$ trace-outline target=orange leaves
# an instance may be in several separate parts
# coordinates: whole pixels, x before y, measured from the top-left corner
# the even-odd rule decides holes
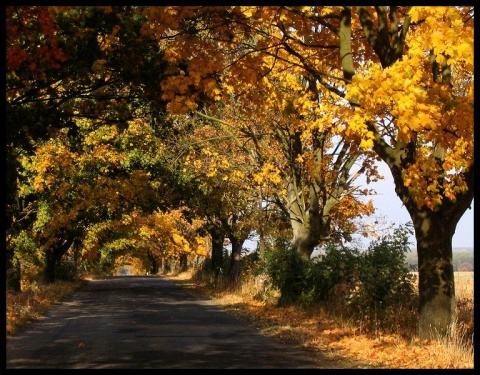
[[[344,7],[245,7],[161,6],[140,8],[145,21],[140,42],[152,41],[163,53],[148,55],[159,68],[157,82],[143,82],[140,76],[134,85],[150,89],[139,103],[143,110],[154,101],[165,101],[171,114],[184,114],[201,108],[220,109],[213,115],[222,117],[222,122],[206,121],[191,122],[192,133],[182,137],[178,162],[183,162],[184,178],[199,178],[202,190],[217,196],[229,213],[249,198],[247,192],[260,186],[284,197],[289,178],[299,177],[301,195],[306,195],[311,183],[318,183],[328,193],[335,190],[341,160],[335,163],[338,142],[351,141],[352,146],[344,152],[371,156],[376,136],[385,136],[391,146],[417,139],[416,160],[403,172],[405,184],[421,206],[433,207],[467,189],[460,174],[473,163],[473,26],[456,7],[411,7],[410,14],[415,24],[411,24],[404,44],[398,46],[404,55],[384,69],[368,42],[356,11],[352,8],[351,43],[355,72],[352,82],[343,80],[342,62],[339,53],[338,20]],[[53,196],[65,198],[72,194],[61,181],[68,178],[79,179],[78,190],[90,204],[98,204],[94,193],[103,199],[109,213],[124,209],[122,205],[136,203],[136,191],[149,197],[157,186],[143,171],[136,171],[114,181],[108,177],[140,163],[156,165],[169,145],[157,140],[144,120],[130,121],[122,134],[115,126],[85,125],[84,154],[78,155],[63,145],[53,143],[39,147],[36,162],[38,169],[33,186],[39,192],[51,191]],[[34,7],[7,7],[7,70],[11,77],[24,84],[48,68],[56,67],[66,59],[57,45],[57,26],[52,12],[63,12],[62,8]],[[130,31],[126,22],[118,26],[115,22],[92,43],[101,53],[90,60],[93,79],[103,77],[115,66],[112,51],[120,46],[120,37]],[[72,114],[92,114],[96,109],[110,110],[126,119],[131,114],[112,103],[75,101]],[[347,196],[337,198],[345,215],[368,215],[371,207],[358,205]],[[63,80],[61,84],[36,95],[42,101],[56,96],[49,91],[65,94],[81,86]],[[453,64],[442,80],[434,78],[435,62]],[[432,162],[433,146],[438,144],[445,149],[444,159]],[[396,11],[396,28],[404,21],[403,8]],[[382,21],[372,6],[372,20],[377,28]],[[109,87],[94,93],[102,98],[111,94]],[[188,117],[177,117],[178,122],[188,122],[195,116],[190,112]],[[9,98],[20,97],[22,91],[7,93]],[[145,238],[152,234],[153,225],[145,228]],[[346,218],[338,216],[339,221],[349,227]],[[377,128],[367,125],[367,121],[377,122]],[[76,34],[65,43],[75,43]],[[78,198],[76,208],[84,207]],[[446,82],[449,73],[452,86]]]
[[[41,236],[50,241],[55,239],[58,234],[65,229],[86,230],[85,226],[104,221],[110,216],[117,216],[129,211],[134,207],[144,207],[153,204],[158,198],[155,183],[147,171],[140,169],[129,170],[130,157],[138,157],[139,148],[151,146],[151,136],[145,128],[143,122],[139,120],[131,122],[121,138],[117,126],[98,126],[95,130],[95,125],[84,121],[78,123],[84,142],[76,144],[75,151],[70,148],[70,140],[66,136],[67,132],[61,131],[58,137],[37,146],[35,156],[29,161],[26,157],[23,163],[31,177],[30,188],[36,192],[45,208],[42,220],[35,224]],[[97,238],[105,228],[100,225],[98,233],[92,232],[90,240],[93,251],[99,248],[93,245],[92,238]],[[120,147],[124,140],[130,143],[128,149],[137,154],[132,156]],[[114,247],[123,248],[125,243],[117,243]],[[160,148],[155,148],[155,152],[160,152]],[[29,192],[26,188],[24,194]]]
[[[187,253],[192,257],[199,255],[206,256],[205,240],[195,234],[195,232],[202,223],[197,221],[190,223],[184,218],[183,213],[185,208],[181,208],[164,212],[157,210],[151,214],[134,213],[125,215],[122,220],[123,224],[127,226],[131,236],[129,241],[134,241],[136,250],[148,249],[157,256],[162,257],[169,255],[178,255]]]
[[[418,209],[420,209],[425,205],[431,210],[436,211],[438,206],[442,204],[445,194],[444,188],[440,185],[438,181],[444,179],[445,175],[443,171],[439,170],[439,164],[432,158],[426,158],[414,164],[412,164],[406,169],[402,173],[404,181],[404,185],[408,188],[410,196],[414,199],[417,205]],[[449,198],[452,194],[448,194]]]
[[[119,42],[119,38],[117,35],[120,30],[120,26],[119,25],[115,25],[112,30],[113,31],[109,34],[103,35],[98,35],[97,37],[97,41],[99,45],[99,49],[107,55],[113,51],[114,46],[118,44]]]
[[[220,99],[222,91],[215,80],[211,76],[214,69],[211,64],[207,63],[208,58],[205,56],[191,56],[188,60],[189,67],[187,71],[183,70],[178,70],[176,74],[168,76],[161,83],[162,95],[162,99],[168,102],[167,107],[169,111],[175,114],[183,114],[188,111],[192,111],[197,109],[201,94],[205,95],[202,100],[214,102]]]
[[[217,28],[210,29],[201,24],[203,12],[208,13],[208,8],[198,7],[173,7],[147,7],[143,14],[148,19],[142,30],[143,34],[156,38],[165,52],[164,59],[169,63],[168,76],[159,83],[162,90],[162,100],[168,101],[167,108],[173,113],[182,114],[196,109],[200,101],[212,104],[221,98],[221,90],[213,77],[223,69],[223,52],[221,43],[215,40]],[[202,28],[201,33],[197,28]]]
[[[349,132],[366,135],[366,129],[365,122],[373,119],[383,113],[388,112],[396,118],[396,125],[399,129],[399,139],[408,140],[412,131],[418,132],[424,129],[433,129],[437,127],[442,117],[440,108],[430,95],[425,86],[429,84],[434,86],[424,68],[423,61],[416,58],[410,59],[406,58],[385,69],[381,69],[377,66],[372,66],[366,74],[362,75],[358,74],[353,78],[353,82],[348,91],[347,98],[354,100],[362,104],[362,108],[354,112],[349,128]]]
[[[175,32],[175,30],[181,27],[182,20],[189,18],[194,17],[196,8],[199,7],[187,6],[153,6],[145,8],[142,14],[146,19],[147,21],[144,25],[142,32],[146,35],[150,35],[158,37],[166,36],[164,35]]]
[[[27,59],[28,55],[22,48],[20,45],[14,45],[9,48],[6,58],[6,65],[8,68],[8,70],[14,71],[18,70],[23,62]]]
[[[367,121],[376,122],[380,133],[392,135],[396,142],[408,142],[415,138],[416,144],[415,161],[403,170],[405,186],[416,201],[418,208],[426,206],[434,211],[446,198],[453,201],[459,192],[466,191],[467,187],[461,176],[463,171],[470,166],[473,155],[473,105],[470,85],[473,81],[472,59],[473,37],[473,28],[462,20],[462,9],[455,7],[411,7],[410,12],[413,22],[422,21],[410,29],[405,42],[407,48],[402,58],[387,68],[381,68],[379,64],[367,61],[353,78],[352,84],[348,86],[347,99],[361,105],[344,118],[348,121],[347,136],[360,140],[360,147],[366,150],[373,145],[369,142],[371,138],[365,125]],[[438,71],[444,63],[451,64],[451,76],[443,75],[440,79]],[[444,151],[440,161],[434,160],[435,147],[441,147]]]

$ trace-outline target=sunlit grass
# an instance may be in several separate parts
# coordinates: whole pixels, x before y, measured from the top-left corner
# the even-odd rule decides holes
[[[27,323],[33,320],[40,318],[45,311],[54,304],[58,302],[79,288],[83,283],[82,281],[72,282],[65,282],[59,281],[53,284],[40,286],[33,284],[29,285],[19,294],[6,293],[6,331],[7,337],[11,336]]]
[[[366,368],[417,369],[473,369],[473,271],[455,274],[458,317],[452,327],[450,336],[437,341],[419,340],[411,327],[392,327],[388,333],[379,330],[369,331],[342,316],[341,311],[318,306],[306,309],[298,306],[279,307],[275,304],[279,291],[262,289],[263,281],[250,276],[234,291],[222,286],[226,281],[218,280],[213,289],[207,280],[196,274],[196,289],[215,298],[217,303],[222,304],[225,308],[248,317],[261,326],[264,333],[306,348],[314,349],[329,357],[333,368],[357,368],[359,364]],[[183,275],[183,279],[192,277]]]

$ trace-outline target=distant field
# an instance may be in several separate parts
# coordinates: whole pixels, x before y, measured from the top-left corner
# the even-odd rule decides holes
[[[455,292],[457,298],[473,298],[474,284],[474,272],[454,272],[455,282]],[[415,274],[418,281],[418,272],[412,272],[412,274]]]
[[[454,272],[455,281],[466,280],[471,280],[473,283],[474,273],[473,271],[466,271],[464,272]],[[410,272],[413,274],[418,278],[418,272],[414,271],[416,272]]]
[[[469,278],[473,279],[474,275],[474,272],[472,271],[467,271],[463,272],[454,272],[454,276],[456,280],[459,279]],[[416,272],[410,272],[418,277],[418,272],[414,271]]]
[[[474,274],[474,272],[454,272],[455,279],[464,279],[468,278],[473,280]]]
[[[473,305],[474,285],[474,272],[454,272],[455,280],[455,294],[457,299],[471,299]]]
[[[453,251],[453,257],[452,261],[455,272],[474,272],[474,259],[473,252],[461,251],[463,252],[457,252]],[[409,266],[413,267],[413,269],[417,269],[418,263],[418,258],[416,252],[408,252],[405,257],[405,263]]]

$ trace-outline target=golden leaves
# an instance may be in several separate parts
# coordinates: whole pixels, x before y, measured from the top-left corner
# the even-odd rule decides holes
[[[362,150],[368,150],[372,148],[373,148],[373,139],[371,138],[364,138],[360,140],[360,145],[359,145]],[[366,134],[370,133],[372,132],[369,132]]]
[[[147,250],[150,255],[158,259],[185,254],[191,259],[199,255],[203,256],[207,255],[205,239],[196,235],[196,230],[204,223],[198,220],[187,221],[182,213],[186,211],[185,207],[180,208],[166,212],[157,210],[150,214],[142,213],[136,210],[124,214],[120,220],[105,221],[95,224],[88,229],[84,247],[91,249],[85,254],[90,256],[101,248],[114,257],[122,257],[125,252],[121,251],[126,248],[134,248],[135,252],[130,252],[131,257],[139,259],[145,258],[143,263],[150,264],[145,254]],[[112,237],[111,233],[118,233]]]
[[[270,162],[266,162],[261,166],[261,171],[255,174],[253,178],[254,181],[264,186],[266,186],[271,183],[275,184],[279,184],[282,180],[280,174],[280,170],[274,165]]]
[[[344,117],[347,123],[345,134],[353,139],[358,139],[363,150],[367,150],[372,145],[366,124],[369,121],[383,127],[382,132],[393,135],[396,141],[407,142],[414,137],[417,141],[415,162],[403,171],[404,184],[408,187],[409,193],[416,201],[419,208],[426,206],[434,211],[445,199],[454,200],[456,195],[467,188],[462,178],[462,172],[471,165],[473,154],[473,93],[471,84],[473,80],[473,30],[462,21],[460,11],[455,7],[412,7],[410,13],[413,23],[422,20],[407,33],[406,45],[407,49],[401,59],[385,69],[370,61],[353,77],[353,82],[348,88],[347,99],[361,105]],[[434,82],[432,60],[439,64],[453,64],[451,68],[451,87],[445,82]],[[439,161],[433,156],[434,148],[438,143],[445,151],[444,159]]]
[[[404,170],[402,172],[403,181],[420,210],[424,205],[434,211],[443,203],[444,198],[454,202],[457,194],[465,191],[467,188],[465,181],[461,177],[461,171],[469,164],[464,160],[455,159],[452,153],[448,154],[443,162],[436,159],[428,148],[424,147],[419,150],[416,162]]]
[[[390,67],[382,68],[362,36],[360,29],[353,29],[352,47],[357,71],[351,84],[339,79],[342,74],[337,48],[338,40],[323,24],[314,23],[313,18],[339,15],[340,7],[295,7],[290,11],[277,7],[237,7],[225,9],[243,22],[212,23],[212,9],[201,7],[163,6],[143,8],[146,21],[141,33],[156,41],[164,52],[163,59],[167,66],[158,85],[160,98],[166,102],[169,112],[181,114],[196,110],[199,103],[214,104],[221,100],[234,124],[227,132],[205,124],[188,139],[193,146],[183,168],[201,178],[206,190],[228,194],[232,185],[246,189],[255,184],[280,190],[291,165],[302,168],[307,180],[321,176],[330,182],[328,151],[322,154],[322,163],[313,164],[314,134],[329,134],[322,140],[325,150],[330,150],[336,135],[354,140],[362,152],[370,151],[374,144],[374,134],[366,121],[382,122],[382,133],[397,141],[408,141],[418,134],[418,158],[404,173],[405,184],[415,196],[426,195],[418,204],[433,206],[445,198],[452,199],[466,187],[459,176],[473,161],[473,28],[464,23],[456,7],[412,7],[410,12],[413,22],[406,39],[403,56]],[[150,141],[141,121],[128,122],[127,137],[121,138],[115,126],[101,126],[84,137],[89,153],[80,157],[59,145],[56,155],[51,145],[39,150],[37,164],[39,172],[33,185],[38,191],[53,190],[61,198],[69,195],[65,186],[55,186],[60,178],[73,175],[72,167],[99,170],[96,186],[112,212],[121,206],[120,194],[127,201],[134,201],[135,188],[151,182],[143,173],[132,173],[130,182],[122,179],[113,184],[102,176],[122,165],[128,157],[117,150],[115,146],[143,141],[153,148],[156,144]],[[433,81],[432,62],[452,64],[452,88]],[[107,53],[118,41],[119,27],[114,27],[111,33],[98,38],[102,50]],[[438,165],[431,161],[431,146],[439,141],[446,150],[445,159]],[[19,66],[27,57],[14,44],[9,55],[11,65]],[[103,74],[107,67],[106,60],[99,58],[90,67],[94,73]],[[242,149],[239,140],[241,134],[253,134],[245,148],[255,142],[256,151]],[[301,143],[301,150],[287,157],[283,152],[295,141],[293,133]],[[92,193],[82,184],[79,189],[92,200]],[[341,96],[344,91],[349,102],[356,104],[354,111]],[[151,227],[144,227],[143,236],[150,236]],[[261,154],[262,159],[249,159],[256,153]],[[235,33],[234,39],[227,38],[228,32]],[[359,24],[355,14],[351,25]],[[303,17],[299,11],[316,17]]]
[[[135,227],[140,229],[134,230],[134,234],[137,230],[139,236],[137,244],[138,248],[146,248],[155,249],[158,255],[162,256],[162,251],[164,255],[173,254],[191,253],[191,255],[206,255],[205,252],[204,240],[196,235],[195,231],[201,223],[198,220],[190,223],[184,218],[183,212],[187,208],[182,208],[163,212],[159,210],[150,215],[140,215],[135,218]]]
[[[441,64],[445,61],[448,65],[463,62],[469,71],[473,69],[473,28],[465,24],[462,19],[461,11],[458,7],[449,6],[445,7],[411,7],[410,14],[414,23],[423,18],[424,22],[419,24],[418,30],[412,33],[411,37],[416,39],[416,44],[420,46],[424,50],[432,50],[435,56],[436,61]]]

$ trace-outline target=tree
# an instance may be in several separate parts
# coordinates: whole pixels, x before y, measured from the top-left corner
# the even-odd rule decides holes
[[[326,112],[335,120],[335,132],[350,140],[354,140],[365,155],[373,150],[391,169],[398,194],[410,213],[415,229],[419,262],[420,318],[419,333],[421,337],[446,333],[454,318],[454,284],[451,257],[451,239],[458,221],[473,200],[473,7],[351,7],[347,6],[321,7],[285,7],[169,7],[148,9],[148,20],[160,40],[164,37],[171,50],[168,61],[185,63],[183,73],[164,81],[169,108],[175,110],[177,105],[184,111],[195,108],[199,90],[212,98],[223,88],[213,80],[211,85],[200,85],[214,72],[220,71],[229,47],[235,51],[251,40],[262,42],[247,51],[235,61],[236,73],[222,90],[239,93],[251,90],[245,95],[257,103],[264,99],[258,91],[252,90],[252,83],[265,77],[276,64],[287,59],[308,79],[309,87],[322,95],[328,104]],[[262,59],[256,60],[263,74],[256,74],[243,66],[261,54],[273,56],[273,62],[264,64]],[[203,60],[215,61],[210,70],[198,62]],[[188,47],[191,40],[196,40],[194,55]],[[177,38],[165,38],[177,32]],[[182,83],[191,90],[181,90]],[[208,32],[209,37],[199,38]]]
[[[305,259],[309,259],[314,249],[327,241],[336,242],[344,240],[351,241],[351,234],[361,230],[359,226],[354,224],[354,219],[371,214],[374,210],[370,202],[365,204],[359,200],[359,196],[367,195],[367,191],[355,186],[355,179],[369,167],[367,158],[364,164],[360,164],[362,157],[357,146],[333,134],[334,121],[327,115],[321,102],[316,105],[311,92],[305,92],[305,88],[302,84],[284,77],[277,78],[282,84],[276,87],[274,82],[260,89],[269,103],[269,107],[261,107],[262,113],[250,114],[250,121],[240,121],[241,130],[250,136],[258,165],[258,171],[254,178],[257,183],[265,188],[270,185],[270,198],[278,206],[289,219],[293,234],[293,246]],[[373,169],[368,171],[370,176],[376,176]],[[277,64],[280,71],[285,69],[281,64]],[[281,101],[271,97],[284,97]],[[306,102],[308,109],[304,110]]]
[[[473,9],[452,7],[405,8],[401,7],[336,7],[330,8],[303,10],[296,8],[286,8],[292,13],[323,22],[327,21],[323,14],[336,21],[329,21],[323,25],[334,31],[342,59],[338,61],[346,80],[332,79],[318,81],[338,95],[339,100],[346,99],[350,109],[342,113],[346,135],[355,138],[364,149],[372,148],[392,170],[397,192],[411,216],[415,229],[419,267],[420,312],[419,333],[422,338],[445,334],[453,321],[455,310],[451,241],[456,224],[473,200],[473,52]],[[326,77],[327,71],[318,72],[319,76]]]
[[[290,219],[293,230],[295,248],[307,259],[316,247],[335,233],[340,234],[335,239],[348,238],[357,229],[348,218],[372,213],[371,203],[364,204],[355,197],[356,189],[352,183],[358,175],[352,168],[361,155],[357,146],[340,138],[336,148],[333,142],[335,122],[329,111],[329,100],[309,85],[310,73],[303,68],[285,38],[288,34],[277,19],[278,13],[275,7],[258,8],[255,18],[250,17],[249,9],[214,7],[161,7],[147,9],[146,13],[152,28],[144,28],[170,51],[167,57],[170,64],[178,66],[177,73],[162,83],[170,110],[182,113],[209,104],[208,99],[221,103],[221,115],[215,103],[209,106],[237,138],[249,139],[247,155],[256,154],[256,182],[262,184],[275,184],[279,187],[275,192],[276,201]],[[375,172],[367,158],[362,167],[375,177]],[[268,27],[256,21],[273,17],[274,21]],[[225,123],[225,107],[229,112],[230,126]],[[200,61],[215,61],[207,66],[198,67]],[[235,36],[228,34],[232,26],[239,29]]]
[[[152,54],[160,53],[153,44],[135,42],[132,38],[136,35],[135,29],[142,25],[134,16],[132,9],[105,7],[7,7],[7,27],[9,31],[7,41],[7,171],[9,175],[7,193],[7,226],[8,238],[17,234],[19,224],[28,223],[23,217],[36,212],[28,207],[37,199],[34,194],[19,196],[18,192],[22,181],[20,158],[26,153],[31,155],[39,142],[59,136],[60,129],[67,129],[68,137],[75,137],[78,132],[78,126],[74,119],[82,118],[97,119],[97,124],[123,123],[136,116],[156,116],[162,107],[161,100],[152,99],[155,110],[143,105],[141,113],[134,112],[139,108],[139,97],[151,95],[152,80],[150,74],[158,74],[159,67],[155,65],[156,60],[150,65]],[[14,263],[15,257],[14,250],[9,245],[7,253],[8,284],[17,289],[19,276]],[[143,56],[132,65],[125,57],[133,55]],[[125,34],[117,35],[120,23]],[[55,239],[53,243],[63,243],[63,238]],[[140,52],[137,47],[146,48]],[[119,69],[119,64],[124,64],[123,68]]]
[[[203,223],[199,220],[195,220],[190,223],[185,214],[186,207],[163,212],[159,210],[148,214],[135,210],[125,214],[118,220],[103,221],[91,226],[86,235],[84,245],[83,257],[90,259],[93,264],[97,264],[104,271],[123,266],[119,261],[137,259],[141,261],[145,270],[152,274],[157,274],[161,266],[173,259],[178,265],[184,258],[187,263],[191,263],[198,257],[206,257],[206,246],[205,239],[197,235],[197,230]]]
[[[19,292],[21,288],[20,277],[20,266],[13,245],[13,238],[24,230],[28,226],[32,212],[30,208],[33,196],[27,197],[23,200],[18,198],[18,185],[22,180],[19,159],[25,152],[29,152],[32,148],[31,139],[46,138],[53,127],[43,127],[42,122],[49,118],[55,118],[57,123],[63,123],[56,113],[47,111],[43,102],[38,101],[38,92],[45,88],[48,76],[55,80],[59,65],[68,59],[58,45],[54,29],[54,19],[46,7],[14,7],[8,6],[6,10],[6,99],[7,103],[6,120],[6,213],[7,245],[6,249],[7,273],[7,290]]]
[[[200,113],[192,116],[190,120],[194,123],[191,135],[184,137],[178,145],[183,165],[184,176],[188,177],[197,187],[196,194],[187,201],[197,216],[204,218],[212,237],[212,267],[217,276],[222,265],[224,238],[229,238],[231,248],[229,274],[231,285],[238,284],[241,271],[241,257],[244,243],[257,225],[256,216],[258,210],[255,186],[252,178],[255,166],[250,164],[250,154],[244,144],[245,140],[238,134],[234,134],[226,121],[219,125],[218,119]],[[188,126],[188,120],[183,119],[184,126]]]
[[[355,199],[353,183],[356,172],[367,173],[367,180],[377,178],[373,162],[380,157],[391,169],[397,193],[409,212],[415,229],[419,267],[420,315],[419,334],[424,338],[446,333],[455,316],[455,292],[453,276],[451,241],[457,223],[473,200],[473,7],[325,6],[220,7],[196,6],[192,7],[97,7],[51,8],[52,14],[43,7],[9,8],[7,48],[7,129],[13,133],[8,142],[9,166],[15,167],[21,153],[35,148],[35,130],[50,130],[54,137],[58,129],[72,126],[72,119],[79,116],[100,119],[99,124],[121,124],[140,116],[153,125],[163,127],[163,110],[190,116],[193,112],[211,114],[220,109],[219,117],[228,119],[233,140],[243,138],[252,141],[244,150],[254,151],[258,184],[264,181],[290,218],[297,249],[307,256],[315,244],[339,228],[346,234],[356,229],[348,218],[368,213],[368,209]],[[27,119],[19,137],[14,126],[18,119]],[[11,188],[8,198],[13,213],[15,188]],[[67,59],[82,50],[87,59]],[[208,158],[213,164],[229,159],[215,157]],[[129,63],[132,53],[139,58],[133,65]]]
[[[112,142],[118,135],[114,126],[106,126],[89,132],[88,124],[84,129],[81,124],[78,137],[72,140],[68,135],[68,128],[56,138],[38,145],[32,158],[24,157],[23,166],[30,176],[28,183],[23,184],[19,195],[35,194],[37,198],[34,204],[37,212],[31,230],[31,235],[45,254],[46,268],[46,280],[52,283],[55,279],[54,266],[66,252],[74,241],[81,241],[88,226],[100,221],[116,218],[124,212],[140,206],[144,210],[153,210],[158,204],[154,185],[145,171],[139,170],[128,171],[122,164],[128,165],[128,155],[112,146]]]
[[[370,139],[373,149],[389,166],[395,182],[395,190],[407,209],[414,224],[418,258],[420,303],[419,332],[421,337],[444,335],[454,321],[455,309],[455,293],[452,256],[452,239],[457,223],[471,204],[474,194],[473,123],[473,7],[412,7],[405,13],[401,9],[377,7],[375,17],[370,9],[359,6],[358,13],[367,41],[380,60],[354,77],[347,98],[359,104],[351,120],[352,128],[358,126],[363,128],[362,134]],[[402,19],[403,24],[401,28],[397,24]]]

